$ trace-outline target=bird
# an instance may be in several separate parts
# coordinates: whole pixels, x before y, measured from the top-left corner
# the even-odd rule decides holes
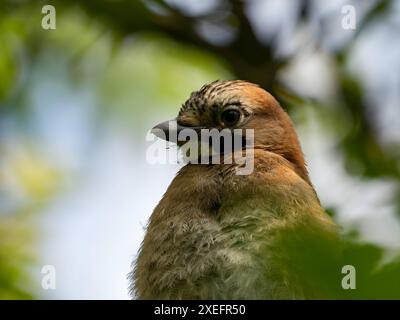
[[[193,128],[254,130],[254,140],[251,148],[254,170],[248,175],[239,175],[236,170],[240,163],[188,163],[180,169],[151,215],[148,222],[144,238],[130,273],[130,290],[132,297],[139,299],[297,299],[332,298],[340,285],[340,272],[337,265],[340,252],[338,241],[339,228],[322,207],[314,187],[311,182],[300,143],[293,124],[288,114],[271,94],[256,84],[242,80],[218,80],[205,85],[193,93],[182,106],[175,120],[179,129]],[[154,128],[164,131],[169,131],[164,123]],[[231,150],[231,156],[244,150]],[[170,132],[166,132],[164,139],[170,139]]]

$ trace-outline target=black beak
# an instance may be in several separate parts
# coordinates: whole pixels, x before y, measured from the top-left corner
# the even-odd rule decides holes
[[[173,142],[177,143],[179,133],[183,130],[185,129],[189,129],[194,130],[199,133],[202,128],[203,127],[197,127],[183,126],[179,124],[178,124],[176,119],[173,119],[160,123],[151,129],[151,133],[152,133],[159,138],[164,140]]]

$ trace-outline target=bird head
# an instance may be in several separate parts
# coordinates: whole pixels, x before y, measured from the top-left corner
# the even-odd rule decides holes
[[[274,97],[266,91],[257,85],[246,81],[233,80],[231,81],[216,81],[203,86],[200,90],[193,92],[189,98],[182,106],[176,119],[176,132],[189,128],[197,130],[204,129],[250,129],[254,130],[254,143],[252,148],[265,150],[279,155],[291,162],[298,174],[309,183],[308,175],[302,151],[295,130],[289,117]],[[159,137],[169,140],[171,135],[169,121],[165,121],[152,129],[162,131],[164,135]]]

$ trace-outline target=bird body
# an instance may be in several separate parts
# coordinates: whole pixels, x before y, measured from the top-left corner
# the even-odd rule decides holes
[[[295,271],[298,265],[295,257],[302,248],[305,239],[312,243],[336,237],[336,226],[322,208],[315,191],[310,182],[296,134],[289,118],[272,96],[257,86],[243,81],[214,82],[193,95],[181,110],[177,122],[194,125],[204,124],[210,127],[218,127],[217,121],[213,124],[207,113],[213,108],[223,108],[231,104],[232,98],[241,109],[241,117],[248,117],[235,124],[235,127],[255,129],[255,140],[251,155],[254,160],[254,171],[248,175],[236,175],[237,163],[205,164],[188,164],[180,170],[152,214],[132,275],[133,291],[136,297],[143,299],[300,299],[318,295],[313,288],[314,284],[305,284]]]

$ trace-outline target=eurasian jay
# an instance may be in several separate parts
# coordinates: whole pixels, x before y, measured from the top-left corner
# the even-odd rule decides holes
[[[330,286],[340,286],[340,282],[323,285],[314,279],[324,279],[324,274],[340,276],[340,272],[329,259],[335,260],[337,227],[321,206],[308,174],[298,138],[290,118],[271,94],[254,84],[242,80],[212,82],[192,94],[182,107],[176,119],[179,131],[183,128],[254,129],[254,142],[251,149],[255,167],[250,175],[237,175],[237,163],[203,164],[189,163],[179,171],[150,217],[145,237],[140,249],[131,277],[133,294],[139,299],[277,299],[330,298]],[[313,281],[308,281],[306,276],[312,274]],[[167,131],[165,125],[156,127]]]

